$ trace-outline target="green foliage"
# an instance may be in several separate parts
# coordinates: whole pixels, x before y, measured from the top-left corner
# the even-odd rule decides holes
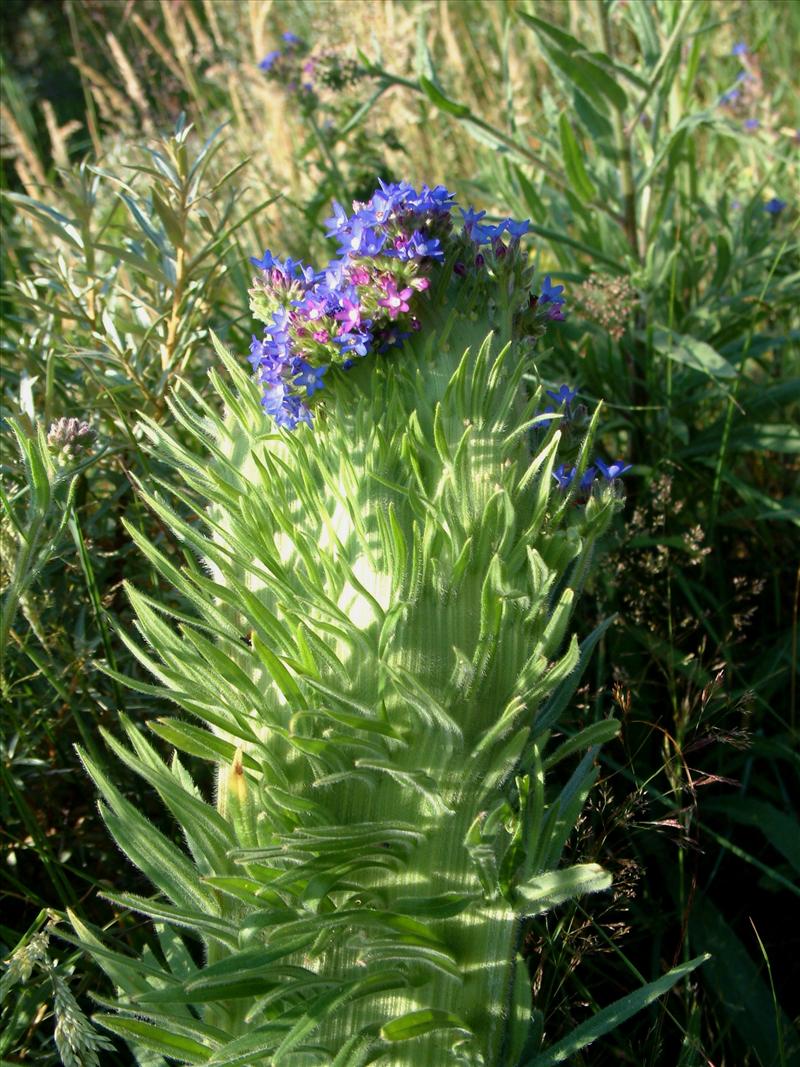
[[[160,891],[154,900],[125,892],[112,899],[202,944],[205,965],[183,974],[141,960],[95,957],[128,995],[102,1023],[134,1043],[190,1063],[230,1064],[300,1054],[331,1063],[345,1037],[364,1039],[364,1051],[388,1063],[461,1061],[515,1063],[525,1042],[529,1017],[527,980],[515,982],[518,943],[527,920],[611,883],[596,863],[560,868],[563,850],[595,780],[597,744],[617,732],[610,722],[584,732],[546,756],[548,740],[579,681],[579,643],[564,636],[597,539],[609,523],[617,497],[609,487],[577,510],[553,488],[552,472],[561,438],[556,419],[532,458],[523,433],[539,403],[539,391],[524,401],[523,374],[532,370],[516,341],[496,351],[467,295],[442,324],[428,322],[423,342],[391,360],[369,361],[331,381],[314,429],[281,435],[266,428],[256,388],[218,344],[216,350],[237,393],[216,373],[211,377],[228,410],[223,420],[208,400],[170,402],[180,435],[148,422],[155,456],[184,480],[191,499],[207,505],[207,530],[186,521],[161,494],[142,493],[147,504],[203,562],[180,570],[137,537],[154,566],[194,605],[192,616],[129,589],[144,646],[123,640],[159,683],[158,690],[201,724],[188,734],[178,718],[154,726],[179,750],[210,756],[218,776],[216,808],[203,801],[177,755],[167,765],[132,723],[125,723],[131,750],[106,737],[118,758],[156,790],[182,829],[189,853],[179,851],[122,796],[109,774],[84,752],[83,761],[101,793],[103,819],[120,847]],[[544,767],[582,756],[560,788],[549,786]],[[99,946],[78,922],[75,927],[90,952]],[[185,495],[165,480],[164,489],[179,500]],[[180,442],[194,437],[198,454]]]

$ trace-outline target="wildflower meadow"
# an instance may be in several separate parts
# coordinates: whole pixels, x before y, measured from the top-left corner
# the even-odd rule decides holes
[[[0,21],[2,395],[0,399],[0,1067],[236,1067],[605,1067],[797,1067],[800,1063],[800,759],[797,685],[800,605],[800,5],[777,0],[7,0]]]

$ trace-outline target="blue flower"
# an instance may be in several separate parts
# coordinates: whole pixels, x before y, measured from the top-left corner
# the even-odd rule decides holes
[[[748,54],[748,48],[746,42],[740,41],[733,46],[731,55],[735,56],[740,57]]]
[[[266,72],[270,71],[281,56],[281,50],[273,50],[266,55],[259,63],[258,65],[260,69]]]
[[[367,355],[371,346],[373,338],[371,333],[367,330],[357,331],[352,329],[349,333],[338,335],[334,338],[334,342],[341,345],[342,353],[346,353],[355,354],[362,357]]]
[[[379,254],[383,248],[386,239],[385,235],[381,235],[358,217],[350,231],[340,235],[340,253],[373,256]]]
[[[577,394],[577,390],[572,390],[565,384],[556,391],[547,390],[547,395],[559,406],[564,405],[569,415],[571,402]]]
[[[327,366],[313,367],[304,361],[300,360],[300,373],[294,377],[293,382],[296,386],[305,386],[307,396],[311,396],[317,391],[322,389],[324,384],[321,379],[327,370]]]
[[[263,258],[259,259],[255,257],[250,257],[250,262],[259,269],[266,270],[270,270],[274,265],[279,264],[279,261],[274,258],[269,250],[265,250]]]
[[[475,240],[481,245],[489,245],[497,238],[501,237],[505,230],[506,225],[504,221],[495,225],[476,225],[473,236]]]
[[[602,460],[596,459],[595,463],[604,479],[611,481],[622,476],[628,471],[632,469],[632,465],[623,463],[625,461],[616,461],[606,465]]]
[[[749,118],[744,121],[743,125],[745,129],[750,130],[757,130],[760,126],[760,122],[758,118]]]
[[[764,209],[769,213],[773,215],[777,215],[785,209],[788,203],[776,197],[773,197],[764,204]]]
[[[435,237],[426,239],[420,231],[415,230],[408,239],[396,243],[394,249],[387,253],[403,261],[427,258],[441,260],[445,257],[441,249],[439,239]]]
[[[326,237],[332,237],[337,236],[347,231],[349,227],[349,218],[343,207],[338,202],[333,201],[333,215],[322,223],[326,226],[327,230]]]
[[[528,220],[516,221],[510,218],[505,221],[505,228],[512,237],[520,237],[528,233],[530,229],[530,221]]]
[[[542,283],[539,299],[540,304],[552,304],[558,306],[565,304],[565,299],[562,295],[565,286],[561,285],[552,286],[551,275],[546,275]]]
[[[463,218],[464,226],[464,230],[467,235],[471,236],[476,226],[480,221],[486,215],[486,211],[476,211],[471,205],[466,211],[462,208],[458,208]]]
[[[721,95],[719,101],[720,105],[725,105],[733,103],[739,99],[741,94],[739,89],[735,88],[734,87]]]
[[[289,31],[285,31],[282,35],[283,40],[288,44],[292,46],[298,45],[302,43],[302,39],[297,35]]]

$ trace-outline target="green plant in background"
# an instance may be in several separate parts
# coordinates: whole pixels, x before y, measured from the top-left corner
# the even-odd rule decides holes
[[[84,752],[83,759],[102,795],[101,814],[119,846],[156,886],[156,897],[113,893],[111,900],[155,920],[161,947],[136,958],[113,951],[76,917],[75,933],[123,993],[97,1020],[135,1045],[187,1063],[514,1064],[538,1050],[543,1030],[531,1023],[530,978],[519,953],[526,920],[582,894],[607,888],[611,878],[595,863],[561,867],[561,857],[597,775],[597,746],[616,735],[619,724],[607,719],[551,743],[604,625],[579,643],[569,624],[596,549],[620,498],[613,464],[594,487],[589,462],[597,414],[582,441],[558,428],[571,419],[568,389],[553,395],[560,408],[540,413],[541,389],[527,395],[532,346],[547,320],[561,317],[561,292],[546,278],[535,300],[520,242],[526,223],[484,227],[472,210],[456,235],[446,190],[383,185],[352,218],[337,205],[330,223],[343,255],[321,273],[265,254],[252,306],[267,328],[251,350],[265,397],[217,345],[231,384],[211,373],[226,416],[201,399],[171,402],[180,430],[212,446],[207,459],[149,421],[156,454],[181,475],[192,500],[206,501],[205,530],[181,517],[160,495],[145,494],[146,502],[201,562],[179,570],[134,529],[130,532],[160,574],[180,590],[195,612],[176,612],[152,596],[129,589],[144,647],[124,640],[161,684],[154,691],[175,701],[191,718],[161,718],[150,727],[178,750],[170,763],[125,719],[129,748],[105,736],[117,756],[156,790],[179,825],[189,851],[179,851],[123,797],[110,774]],[[589,1042],[697,966],[696,959],[535,1062],[551,1062]],[[177,752],[210,759],[217,768],[217,805],[202,799]],[[560,782],[551,769],[569,759],[574,769]],[[529,432],[544,434],[531,453]]]
[[[88,424],[74,419],[62,419],[53,423],[45,438],[43,428],[31,429],[29,419],[27,428],[18,420],[10,421],[23,465],[24,483],[10,499],[0,488],[0,550],[3,567],[10,577],[0,606],[0,682],[7,693],[8,682],[2,669],[10,631],[17,611],[21,608],[34,634],[45,644],[35,604],[27,594],[45,563],[56,550],[72,513],[76,485],[83,470],[94,462],[96,457],[82,455],[90,450],[96,434]]]
[[[134,578],[146,586],[153,578],[130,551],[118,519],[139,508],[130,489],[132,476],[147,482],[153,473],[140,447],[135,421],[143,414],[159,417],[170,382],[191,360],[191,375],[204,375],[202,352],[210,306],[224,307],[228,283],[225,259],[236,246],[237,229],[249,220],[230,191],[235,168],[219,166],[220,137],[213,134],[204,145],[182,121],[174,135],[146,150],[117,148],[111,171],[85,163],[62,172],[59,184],[34,196],[9,192],[4,203],[16,207],[12,241],[4,243],[5,289],[2,534],[2,656],[3,698],[0,820],[5,828],[3,874],[5,896],[2,941],[9,952],[39,908],[73,906],[116,860],[93,827],[91,806],[75,802],[78,765],[72,748],[77,736],[95,752],[95,725],[109,720],[123,700],[119,686],[87,667],[95,654],[117,669],[130,665],[108,619],[124,623],[126,611],[117,601],[123,578]],[[87,418],[104,446],[82,456]],[[38,1057],[53,1055],[37,1046]]]
[[[415,79],[371,63],[374,77],[430,101],[445,121],[489,146],[476,186],[533,218],[532,231],[549,243],[558,280],[578,282],[575,312],[555,336],[548,372],[575,380],[582,400],[605,399],[610,414],[603,428],[613,453],[635,456],[640,479],[632,484],[630,520],[612,564],[594,588],[600,611],[622,615],[600,648],[614,672],[627,721],[623,735],[628,763],[607,763],[631,792],[616,816],[631,826],[630,810],[676,832],[668,847],[645,836],[631,850],[643,869],[660,872],[642,883],[633,928],[650,928],[653,914],[693,915],[689,924],[676,920],[670,936],[677,956],[712,949],[721,960],[699,974],[706,989],[685,999],[686,1032],[716,1008],[763,1063],[799,1054],[786,1037],[793,1024],[750,962],[747,996],[726,979],[750,951],[758,962],[762,951],[745,919],[762,892],[747,873],[751,904],[728,894],[719,870],[744,861],[788,908],[793,904],[800,861],[787,830],[797,819],[787,782],[798,782],[795,761],[798,575],[794,548],[800,513],[796,487],[800,390],[796,152],[797,107],[778,76],[793,63],[785,49],[773,49],[773,70],[761,55],[771,32],[763,19],[747,41],[724,25],[732,12],[710,4],[599,4],[576,5],[567,28],[543,4],[508,7],[507,37],[498,37],[506,115],[486,114],[452,87],[421,33]],[[522,37],[535,46],[548,74],[533,130],[517,104],[509,41]],[[650,942],[633,936],[627,950],[649,960]],[[716,84],[706,74],[713,51],[720,79]],[[722,919],[726,911],[740,918],[738,931]],[[575,1016],[567,1002],[563,1026],[574,1026]],[[704,840],[715,860],[700,860]],[[773,928],[773,946],[780,953],[781,933]],[[597,988],[605,982],[604,968],[596,968]],[[748,628],[762,615],[761,635]],[[681,1052],[692,1063],[693,1040]],[[742,830],[759,824],[761,836]]]
[[[30,982],[33,975],[49,988],[48,993],[52,996],[55,1019],[54,1039],[57,1052],[64,1067],[99,1067],[98,1052],[113,1049],[113,1044],[106,1036],[97,1033],[79,1006],[68,984],[68,979],[79,957],[76,953],[66,964],[62,960],[54,961],[51,954],[50,937],[58,919],[42,912],[32,927],[10,955],[0,982],[0,1008],[4,1006],[10,992],[18,985],[25,987],[11,1014],[3,1017],[4,1026],[0,1041],[0,1056],[11,1052],[29,1025],[31,1008],[36,1009],[41,1002]]]

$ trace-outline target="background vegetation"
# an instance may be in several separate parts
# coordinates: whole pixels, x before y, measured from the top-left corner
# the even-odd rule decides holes
[[[122,639],[130,618],[121,583],[168,595],[121,523],[126,518],[177,561],[184,553],[136,497],[165,475],[145,449],[138,416],[165,419],[167,391],[204,393],[213,330],[244,357],[250,337],[248,258],[265,248],[304,257],[320,249],[328,201],[367,195],[377,176],[448,185],[463,203],[532,220],[540,262],[567,291],[570,313],[538,365],[549,384],[572,383],[587,403],[605,400],[604,450],[634,463],[626,508],[590,591],[585,629],[614,614],[574,713],[576,725],[591,724],[616,704],[624,724],[621,740],[605,750],[600,797],[571,847],[575,858],[600,861],[616,875],[614,892],[533,929],[527,946],[534,999],[552,1041],[637,984],[704,950],[713,958],[682,986],[574,1061],[592,1063],[773,1065],[797,1063],[798,846],[797,649],[800,419],[798,180],[800,105],[791,79],[799,59],[800,9],[792,3],[641,0],[637,2],[259,2],[74,0],[65,4],[9,2],[2,26],[3,342],[0,650],[3,692],[0,940],[6,968],[0,1052],[3,1062],[57,1063],[71,1026],[86,1036],[85,1062],[124,1063],[125,1051],[92,1046],[89,993],[103,981],[57,932],[66,908],[99,925],[109,916],[97,888],[136,883],[97,820],[93,796],[72,749],[78,740],[103,764],[98,726],[115,729],[120,710],[144,723],[163,711],[157,699],[125,690],[104,670],[141,677]],[[327,73],[312,95],[294,86],[290,65],[258,69],[287,31],[299,36]],[[85,419],[96,435],[66,450],[46,432],[58,418]],[[146,936],[135,920],[119,917],[132,946]],[[121,785],[145,812],[150,800],[124,779]]]

